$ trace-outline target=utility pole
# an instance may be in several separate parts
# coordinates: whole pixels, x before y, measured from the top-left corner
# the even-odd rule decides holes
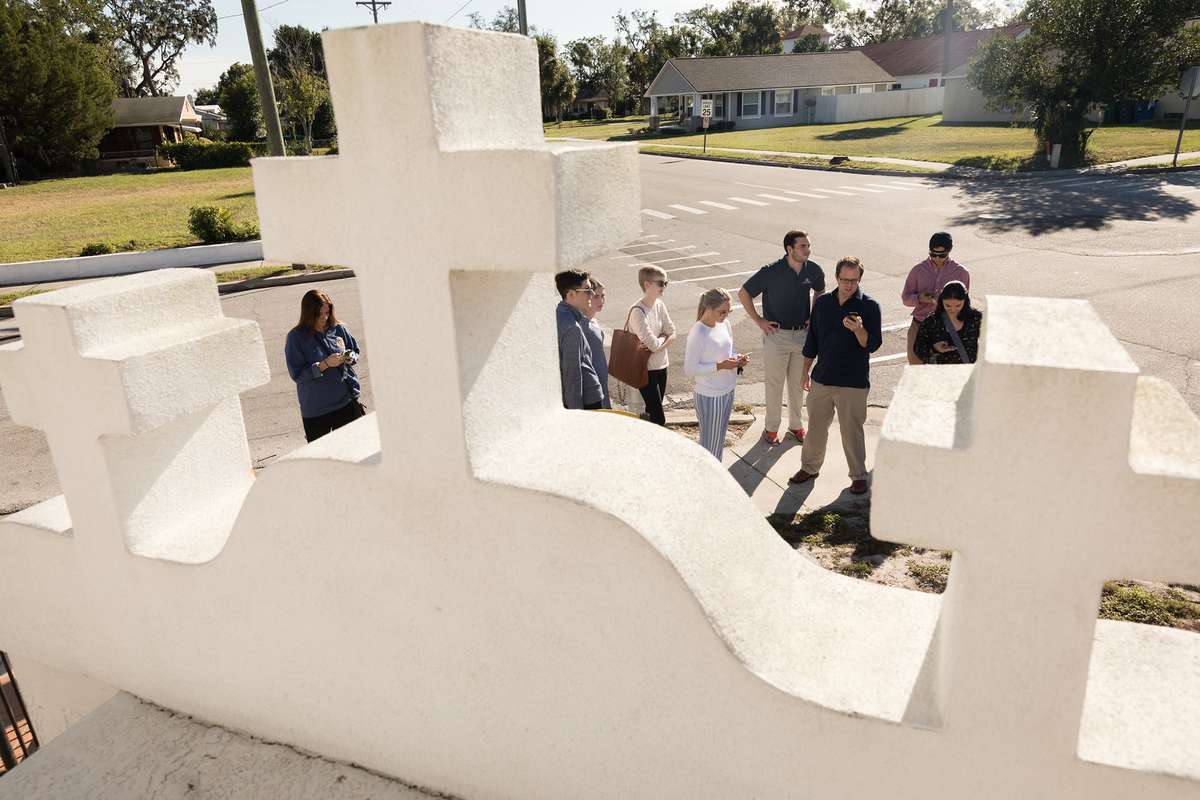
[[[954,24],[954,0],[947,0],[944,21],[944,35],[942,69],[942,78],[944,83],[945,76],[951,71],[951,47]]]
[[[1186,98],[1172,163],[1172,167],[1177,166],[1183,136],[1186,126],[1192,100],[1200,93],[1200,67],[1192,67],[1184,73],[1181,83],[1181,92],[1186,92]]]
[[[525,0],[518,0],[518,9],[519,31],[522,35],[528,36],[528,27]]]
[[[261,34],[257,10],[254,0],[241,0],[245,24],[259,91],[263,117],[266,128],[270,155],[278,157],[286,155],[272,81]]]
[[[378,24],[378,8],[388,8],[392,3],[390,0],[358,0],[355,4],[360,6],[369,7],[373,16],[374,24]]]

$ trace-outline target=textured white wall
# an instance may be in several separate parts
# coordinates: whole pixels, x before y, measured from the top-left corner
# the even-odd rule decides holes
[[[249,487],[224,546],[209,563],[180,563],[197,529],[207,550],[211,519],[175,518],[150,552],[130,553],[127,516],[112,511],[112,474],[77,492],[88,509],[65,528],[61,502],[0,523],[0,560],[12,566],[0,636],[7,649],[208,720],[469,798],[869,797],[881,790],[896,798],[1200,798],[1200,636],[1093,620],[1102,577],[1200,578],[1200,552],[1189,526],[1199,513],[1200,425],[1169,387],[1143,380],[1085,303],[991,299],[982,358],[977,368],[909,368],[886,423],[875,481],[873,529],[880,537],[957,549],[950,588],[944,598],[872,585],[825,571],[781,542],[727,472],[685,438],[611,415],[564,411],[559,403],[551,271],[607,251],[636,235],[640,202],[633,146],[543,144],[538,123],[536,52],[530,39],[408,23],[324,34],[343,147],[337,158],[256,160],[255,180],[268,258],[340,256],[360,273],[377,412],[277,462]],[[184,311],[198,307],[192,284],[169,272],[153,292],[135,278],[111,280],[98,311],[87,296],[55,297],[15,305],[31,349],[61,330],[41,323],[40,308],[59,309],[83,335],[123,297],[140,302],[122,336],[143,343],[197,343]],[[66,425],[63,396],[90,391],[74,372],[76,383],[44,381],[45,407],[32,423],[69,429],[62,452],[92,452],[95,427]],[[161,373],[167,405],[178,411],[215,393],[185,358]],[[163,438],[140,478],[172,496],[182,481],[204,490],[227,480],[178,473]],[[928,486],[970,498],[969,512],[930,519]],[[477,127],[466,123],[480,92],[510,112]],[[5,399],[33,380],[0,368]],[[658,488],[660,475],[688,476],[668,500]],[[1032,541],[1046,561],[1015,574]],[[135,440],[159,429],[149,425],[108,435]],[[134,357],[106,350],[118,375]],[[226,444],[245,434],[225,427],[217,438]],[[1147,526],[1129,536],[1132,513]]]

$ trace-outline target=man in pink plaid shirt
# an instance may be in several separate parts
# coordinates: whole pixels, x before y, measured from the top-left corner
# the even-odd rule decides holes
[[[931,238],[929,244],[929,257],[911,268],[902,291],[902,300],[905,306],[913,307],[912,320],[907,335],[907,355],[909,364],[921,364],[914,351],[914,344],[921,322],[936,310],[938,297],[945,284],[957,280],[970,289],[970,277],[967,269],[949,257],[954,244],[951,234],[947,232],[936,232]]]

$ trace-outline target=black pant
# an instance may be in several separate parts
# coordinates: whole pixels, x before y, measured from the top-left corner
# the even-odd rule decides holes
[[[667,368],[648,370],[649,379],[646,385],[639,390],[643,399],[648,419],[656,424],[665,426],[665,413],[663,407],[663,400],[667,383]]]
[[[306,441],[311,442],[365,415],[366,410],[356,397],[341,408],[333,412],[315,417],[302,418],[305,433]]]

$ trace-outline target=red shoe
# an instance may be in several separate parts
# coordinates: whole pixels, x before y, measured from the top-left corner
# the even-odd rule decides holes
[[[791,434],[802,444],[806,433],[805,428],[801,427],[796,429],[789,429]]]
[[[767,444],[773,446],[779,444],[779,440],[776,432],[772,431],[764,431],[762,438]]]

